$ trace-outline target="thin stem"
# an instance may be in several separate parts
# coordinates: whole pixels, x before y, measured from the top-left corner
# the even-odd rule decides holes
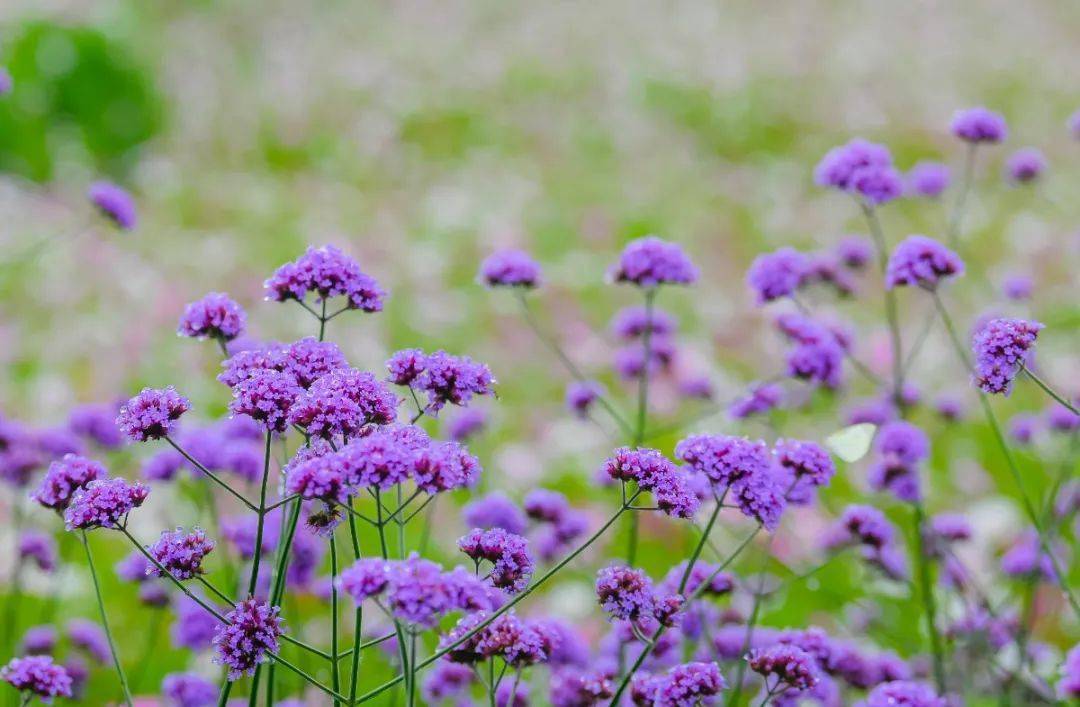
[[[254,596],[256,588],[261,560],[263,536],[264,535],[266,494],[270,464],[272,436],[268,429],[266,436],[264,463],[264,467],[262,476],[256,533],[253,560],[248,589],[248,597]]]
[[[337,581],[338,567],[336,541],[332,532],[329,539],[330,552],[331,578],[331,655],[335,657],[338,653],[339,632],[339,614]],[[339,665],[337,660],[332,660],[331,669],[331,682],[334,692],[340,691],[340,680]],[[333,707],[339,707],[340,703],[335,699]]]
[[[902,343],[895,292],[893,288],[886,287],[884,300],[885,315],[889,326],[892,349],[893,390],[892,395],[895,404],[900,408],[901,393],[903,385],[904,375],[902,356]],[[860,206],[869,225],[876,249],[880,273],[884,277],[887,269],[888,257],[887,246],[880,222],[874,209],[864,202],[860,202]]]
[[[917,557],[919,574],[920,590],[924,606],[924,613],[931,646],[934,680],[939,694],[946,694],[947,686],[944,664],[944,656],[941,637],[938,631],[936,618],[937,614],[936,604],[931,577],[931,561],[926,544],[925,512],[921,500],[913,502],[913,517],[918,553]]]
[[[114,665],[118,675],[125,701],[128,707],[132,707],[132,699],[126,676],[120,661],[110,627],[91,550],[85,530],[80,530],[81,541],[85,551],[86,557],[92,580],[100,616]]]
[[[350,705],[355,698],[358,686],[362,641],[362,630],[363,616],[362,603],[358,603],[355,610],[354,620],[353,644],[351,649],[352,655],[349,694]],[[357,525],[354,517],[349,515],[348,520],[351,542],[355,559],[360,559],[361,555]],[[350,509],[353,502],[350,497],[349,502]]]
[[[222,687],[218,701],[218,707],[226,707],[234,682],[226,680]]]
[[[762,566],[757,588],[754,593],[754,597],[751,614],[746,624],[746,632],[739,656],[744,656],[752,644],[754,630],[759,616],[764,597],[765,570],[772,544],[776,536],[774,532],[770,537],[764,556],[764,561]],[[738,666],[734,684],[734,691],[727,704],[732,706],[737,705],[743,688],[743,681],[747,664],[747,660],[740,660]]]
[[[969,143],[965,158],[960,187],[956,202],[950,215],[947,232],[947,242],[950,247],[955,247],[960,235],[962,217],[973,180],[976,155],[977,143]]]
[[[409,663],[411,672],[409,680],[407,682],[408,686],[407,691],[407,703],[408,707],[414,707],[415,703],[416,685],[416,672],[415,668],[416,664],[417,648],[417,634],[413,630],[410,634],[410,654]]]
[[[320,342],[324,341],[325,335],[326,324],[328,320],[326,315],[327,305],[327,299],[324,297],[321,304],[321,313],[319,316],[319,334],[318,339]]]
[[[220,599],[227,604],[232,605],[236,603],[233,599],[229,597],[223,592],[213,585],[202,575],[196,575],[198,581]]]
[[[381,500],[381,491],[376,487],[374,492],[377,509],[377,524],[381,553],[384,560],[389,560],[388,546],[386,541],[385,524],[383,517],[383,508]],[[398,651],[402,666],[402,675],[410,675],[407,651],[404,633],[399,620],[395,617],[391,616],[394,625],[397,641]],[[405,690],[409,689],[411,680],[406,679]]]
[[[169,436],[165,436],[164,439],[193,465],[200,471],[245,505],[250,510],[258,512],[258,508],[216,475],[199,462],[192,457]]]
[[[19,499],[14,499],[12,503],[13,512],[12,535],[15,546],[11,556],[15,558],[11,583],[11,591],[7,601],[2,638],[4,647],[14,645],[14,634],[18,613],[18,608],[21,603],[22,591],[22,578],[23,558],[18,549],[20,539],[22,523],[22,507]]]
[[[1080,411],[1070,402],[1051,388],[1044,380],[1033,372],[1025,364],[1021,363],[1021,370],[1030,378],[1045,392],[1052,398],[1075,415],[1080,416]]]

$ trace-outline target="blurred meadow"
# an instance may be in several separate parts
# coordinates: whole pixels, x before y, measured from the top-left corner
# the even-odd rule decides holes
[[[1079,394],[1077,267],[1080,263],[1080,146],[1064,125],[1080,104],[1080,3],[1061,0],[884,3],[831,0],[795,2],[374,2],[254,0],[169,2],[6,0],[0,4],[0,59],[16,85],[0,109],[0,414],[40,425],[62,424],[73,404],[127,398],[144,386],[174,385],[193,401],[192,418],[223,415],[229,391],[215,380],[221,358],[213,346],[176,337],[182,305],[210,291],[226,291],[247,309],[252,334],[285,341],[316,333],[301,308],[263,301],[262,280],[309,245],[336,244],[392,292],[384,313],[335,318],[328,332],[356,367],[380,372],[388,354],[403,347],[442,348],[487,362],[498,380],[498,399],[483,400],[489,426],[468,445],[485,466],[480,488],[519,497],[539,484],[561,490],[599,524],[619,499],[594,485],[594,472],[615,445],[606,429],[571,418],[562,402],[568,374],[524,325],[514,296],[478,284],[477,264],[497,247],[524,247],[545,266],[546,284],[532,299],[534,310],[584,370],[602,380],[625,410],[633,409],[635,390],[609,371],[616,343],[606,328],[613,313],[639,299],[603,278],[625,243],[651,232],[682,244],[703,273],[694,289],[665,289],[657,304],[678,317],[678,359],[653,390],[649,441],[667,453],[689,430],[821,440],[847,424],[846,410],[875,392],[854,375],[843,394],[803,394],[799,405],[762,420],[732,421],[723,409],[749,382],[782,373],[784,344],[770,324],[775,311],[755,308],[743,276],[755,255],[785,245],[817,251],[866,228],[849,199],[813,185],[812,167],[828,149],[856,135],[889,145],[901,170],[929,158],[960,168],[964,149],[947,131],[954,109],[982,104],[1004,113],[1012,130],[1007,144],[982,151],[960,248],[969,272],[945,294],[964,331],[986,311],[1038,319],[1048,325],[1038,349],[1045,377]],[[1013,483],[976,411],[976,395],[937,324],[909,376],[924,398],[912,415],[932,435],[928,511],[965,511],[977,530],[964,558],[987,578],[1025,524]],[[775,626],[821,625],[911,657],[925,650],[918,601],[904,586],[882,582],[848,556],[827,565],[764,610],[762,623]],[[155,692],[163,674],[192,666],[189,653],[169,647],[159,610],[142,607],[110,568],[128,551],[118,540],[94,536],[111,618],[143,695]],[[863,462],[845,465],[821,498],[821,508],[795,509],[778,534],[770,561],[760,547],[737,562],[739,570],[791,577],[822,562],[814,537],[844,505],[870,499]],[[596,567],[626,543],[619,529],[521,610],[558,612],[597,638],[604,629],[591,589]],[[813,291],[811,304],[853,324],[858,356],[887,372],[888,332],[881,319],[879,277],[868,275],[851,301]],[[1018,453],[1030,494],[1041,499],[1064,464],[1076,464],[1069,436],[1045,434]],[[684,523],[645,514],[640,564],[658,578],[697,537]],[[104,175],[132,190],[141,222],[131,233],[107,228],[84,200],[86,185]],[[952,193],[941,202],[902,200],[881,211],[890,244],[913,232],[941,237]],[[154,490],[146,511],[131,518],[137,535],[146,539],[195,516],[184,488]],[[1034,635],[1059,654],[1078,639],[1077,622],[1049,583],[1037,603]],[[97,616],[76,542],[67,543],[60,619]],[[1048,177],[1035,187],[1013,188],[1001,177],[1005,157],[1023,145],[1039,147],[1049,158]],[[464,493],[436,510],[433,553],[452,565]],[[921,292],[899,293],[905,341],[915,340],[933,306]],[[994,403],[1002,417],[1045,409],[1045,398],[1030,384]],[[30,573],[22,629],[34,624],[54,580]],[[938,423],[931,404],[942,392],[956,395],[970,412],[964,426]],[[95,670],[85,704],[106,704],[117,698],[114,673]],[[129,447],[108,457],[109,470],[134,478],[147,449]],[[1035,279],[1032,300],[1012,303],[1001,295],[1002,281],[1015,273]],[[714,385],[715,401],[685,400],[678,383],[703,375]],[[717,546],[731,547],[750,525],[730,520],[714,536]],[[909,517],[900,503],[883,499],[881,505],[914,545]],[[374,658],[363,683],[370,689],[393,674],[386,660]],[[10,548],[12,493],[3,490],[1,544]],[[1020,600],[1024,585],[999,581],[993,590]],[[459,412],[450,410],[428,430],[436,432]],[[316,622],[305,630],[316,641],[326,627]],[[0,576],[10,572],[11,554],[3,551]],[[36,508],[38,526],[56,522]]]

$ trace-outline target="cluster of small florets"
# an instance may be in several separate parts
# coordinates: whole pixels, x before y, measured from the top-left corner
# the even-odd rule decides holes
[[[681,707],[687,705],[708,705],[715,704],[715,697],[728,686],[715,662],[693,662],[675,666],[662,675],[653,675],[646,673],[635,674],[631,694],[634,704],[658,707]]]
[[[508,665],[519,669],[549,660],[551,646],[539,623],[521,619],[512,612],[506,612],[492,619],[488,612],[481,610],[466,615],[440,640],[440,649],[449,649],[446,655],[448,661],[461,664],[472,664],[495,658],[502,658]]]
[[[1017,184],[1026,184],[1034,181],[1040,177],[1047,168],[1047,160],[1041,151],[1035,148],[1023,148],[1013,153],[1008,159],[1006,165],[1006,174],[1009,180]]]
[[[747,271],[747,283],[754,292],[758,304],[763,304],[780,298],[792,296],[799,288],[810,274],[811,262],[806,255],[790,247],[783,247],[773,252],[757,256]]]
[[[646,626],[652,621],[665,626],[672,626],[684,607],[685,600],[683,595],[674,593],[661,593],[656,590],[651,579],[642,570],[634,569],[624,565],[611,565],[598,571],[595,586],[600,607],[613,619],[627,621]]]
[[[178,419],[190,409],[190,402],[170,386],[163,389],[155,389],[145,388],[122,407],[116,421],[120,429],[129,439],[138,442],[165,437],[174,430]]]
[[[319,302],[340,296],[347,298],[346,308],[372,312],[381,311],[387,294],[372,277],[363,272],[357,263],[334,246],[327,245],[317,248],[311,247],[297,260],[283,265],[265,282],[266,298],[273,301],[285,301],[293,299],[303,303],[309,294],[314,294]]]
[[[979,388],[988,393],[1010,394],[1013,382],[1021,367],[1027,364],[1033,352],[1038,334],[1044,326],[1040,323],[1026,320],[1001,318],[990,320],[975,332],[972,345],[975,358],[975,381]]]
[[[907,572],[902,553],[897,549],[895,538],[896,530],[879,509],[864,505],[849,505],[824,535],[824,546],[828,549],[835,549],[853,545],[861,547],[865,559],[890,577],[896,579],[906,579]]]
[[[541,282],[541,269],[538,263],[526,252],[516,249],[506,249],[495,252],[483,261],[480,270],[480,280],[488,286],[497,287],[515,287],[529,289],[537,287]]]
[[[829,453],[818,444],[806,441],[780,439],[774,444],[773,455],[777,463],[778,481],[782,487],[790,489],[786,495],[790,502],[804,504],[810,501],[813,488],[827,485],[835,473],[835,466]]]
[[[307,390],[300,393],[288,409],[287,423],[303,428],[307,434],[325,439],[337,437],[347,438],[358,434],[366,425],[373,424],[385,425],[395,421],[397,414],[398,399],[371,373],[349,368],[343,368],[332,371],[315,380]]]
[[[949,186],[951,179],[950,169],[942,163],[930,161],[920,161],[913,166],[906,175],[909,194],[932,199],[939,197]]]
[[[407,349],[395,353],[386,363],[391,382],[426,393],[428,398],[427,412],[435,414],[448,403],[464,407],[476,396],[492,395],[495,381],[490,370],[485,364],[477,362],[466,356],[455,356],[441,350],[428,355],[417,349]]]
[[[959,111],[954,116],[951,128],[954,135],[964,141],[975,144],[982,143],[998,143],[1004,141],[1008,135],[1008,127],[1004,117],[1000,114],[984,107],[976,107]]]
[[[776,690],[782,686],[797,691],[805,691],[815,686],[819,680],[817,666],[812,656],[801,648],[788,644],[780,643],[765,649],[756,649],[751,652],[747,659],[751,669],[767,679],[774,677],[777,682],[769,690]]]
[[[121,478],[95,479],[76,491],[64,513],[65,524],[68,529],[90,529],[99,527],[112,528],[121,527],[131,510],[142,505],[150,490],[139,482],[132,484]]]
[[[856,707],[946,707],[948,701],[940,696],[929,686],[923,683],[906,680],[897,680],[880,684],[870,691],[865,701],[859,702]]]
[[[844,145],[832,149],[824,156],[815,169],[815,180],[819,185],[855,194],[871,205],[881,204],[899,197],[903,191],[902,177],[893,166],[891,152],[884,146],[857,138]]]
[[[830,389],[839,388],[843,383],[843,361],[845,354],[845,339],[830,327],[809,317],[796,314],[784,314],[776,318],[777,327],[793,345],[786,357],[787,375],[793,378],[818,384]]]
[[[698,279],[699,272],[679,245],[662,240],[655,236],[648,236],[630,242],[623,251],[618,262],[610,268],[608,274],[612,281],[631,284],[644,288],[652,288],[664,285],[691,285]]]
[[[649,491],[653,494],[659,508],[668,515],[681,518],[691,518],[700,505],[700,500],[691,488],[687,475],[657,450],[646,448],[633,449],[623,447],[615,450],[605,462],[602,468],[603,473],[612,480],[623,482],[634,482],[640,490]]]
[[[216,651],[215,661],[227,667],[229,681],[235,681],[246,675],[253,675],[258,664],[268,661],[267,653],[277,653],[279,645],[279,638],[284,631],[279,608],[254,599],[247,599],[237,604],[225,617],[228,624],[216,627],[213,640]]]
[[[212,292],[200,299],[187,305],[179,321],[178,330],[179,335],[195,338],[213,338],[225,341],[231,341],[243,333],[246,323],[246,314],[239,304],[224,293]]]
[[[919,474],[920,465],[929,455],[929,441],[925,433],[913,424],[902,421],[891,421],[880,428],[875,441],[876,459],[869,469],[868,475],[870,486],[875,490],[889,490],[901,500],[911,502],[917,501],[921,496]]]
[[[935,240],[921,235],[911,235],[897,245],[888,262],[886,274],[886,286],[891,288],[901,286],[916,286],[933,291],[942,279],[963,274],[964,265],[958,255]]]
[[[512,592],[519,592],[524,589],[532,575],[534,568],[534,562],[528,551],[526,538],[499,528],[484,530],[478,528],[471,531],[458,540],[458,548],[475,562],[478,569],[481,562],[486,561],[492,564],[492,569],[486,578],[496,587]]]
[[[534,544],[540,557],[545,560],[550,561],[568,549],[588,528],[588,519],[584,513],[571,507],[563,494],[546,489],[534,489],[523,499],[523,507],[527,516],[538,524]]]
[[[203,560],[215,547],[214,541],[208,538],[203,530],[196,528],[187,533],[180,527],[174,531],[163,531],[159,539],[148,548],[150,554],[165,571],[178,580],[186,580],[203,573],[202,564]],[[147,569],[147,573],[154,576],[162,576],[162,572],[155,564]]]
[[[50,703],[54,697],[72,697],[72,678],[63,666],[55,664],[51,656],[35,655],[14,658],[0,670],[0,679],[6,682],[26,696],[24,704],[28,703],[31,695],[41,698],[43,702]]]
[[[195,673],[172,673],[165,676],[162,682],[162,695],[170,700],[177,707],[199,707],[214,704],[218,696],[218,691],[215,685]]]
[[[783,400],[783,389],[775,383],[753,383],[743,396],[735,399],[728,408],[728,414],[734,419],[744,419],[769,412],[779,406]]]
[[[348,364],[344,355],[336,344],[317,340],[311,337],[306,337],[287,345],[274,343],[238,351],[222,364],[225,370],[218,376],[218,380],[228,386],[233,387],[249,377],[257,370],[271,369],[291,374],[302,388],[308,388],[318,379],[334,371],[347,368]]]
[[[84,487],[92,481],[106,477],[106,468],[97,461],[74,454],[67,454],[60,460],[51,463],[37,490],[30,497],[41,505],[61,512],[67,508],[77,490]]]

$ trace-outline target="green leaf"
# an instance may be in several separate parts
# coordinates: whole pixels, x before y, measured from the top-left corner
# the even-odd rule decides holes
[[[837,456],[846,462],[851,463],[857,461],[867,454],[877,427],[871,423],[860,423],[842,429],[828,436],[825,441],[826,446]]]

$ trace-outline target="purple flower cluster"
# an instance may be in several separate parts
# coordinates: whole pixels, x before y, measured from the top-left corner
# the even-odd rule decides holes
[[[1080,698],[1080,643],[1069,650],[1061,669],[1061,677],[1056,686],[1059,696],[1063,699],[1075,699]]]
[[[883,204],[900,196],[904,190],[901,176],[893,166],[891,154],[885,146],[857,138],[844,145],[832,149],[824,156],[815,169],[815,182],[820,186],[856,194],[871,205]]]
[[[57,566],[57,551],[55,543],[51,536],[32,530],[27,530],[19,535],[17,549],[19,558],[23,560],[31,559],[39,569],[45,572],[52,572]]]
[[[233,388],[259,370],[270,369],[291,374],[302,388],[309,388],[317,380],[331,372],[348,368],[348,363],[337,345],[331,342],[321,342],[311,337],[306,337],[288,345],[272,344],[237,352],[223,363],[224,370],[217,379],[224,384]]]
[[[178,323],[178,333],[183,336],[202,339],[211,338],[227,341],[234,339],[243,333],[246,323],[246,314],[239,304],[223,293],[211,292],[202,298],[187,305]]]
[[[834,549],[854,545],[861,547],[864,559],[893,579],[906,579],[907,572],[902,553],[896,548],[895,529],[880,510],[871,506],[859,505],[850,505],[844,509],[841,516],[824,534],[824,544],[827,549]]]
[[[926,684],[907,680],[897,680],[880,684],[870,691],[865,701],[857,703],[856,707],[945,707],[949,704],[947,700],[938,696],[936,692]]]
[[[77,406],[69,413],[68,426],[71,431],[94,442],[105,449],[112,450],[122,445],[124,437],[116,423],[116,417],[118,410],[116,404],[91,403]]]
[[[951,179],[950,169],[940,162],[920,161],[913,166],[907,174],[908,188],[909,193],[919,196],[932,199],[939,197],[949,186]]]
[[[26,694],[38,696],[44,703],[51,703],[54,697],[72,697],[72,678],[63,666],[55,664],[51,656],[27,656],[14,658],[0,670],[0,679],[8,683],[17,690]]]
[[[630,242],[624,249],[617,263],[609,269],[608,275],[613,282],[627,283],[644,288],[652,288],[664,285],[690,285],[697,281],[699,272],[679,245],[661,239],[655,236],[647,236]]]
[[[844,339],[833,329],[809,317],[795,314],[785,314],[777,318],[776,322],[779,329],[793,344],[786,357],[787,374],[791,377],[816,383],[830,389],[836,389],[843,384],[843,361],[845,354]]]
[[[305,253],[296,260],[282,265],[265,283],[266,296],[268,300],[281,302],[294,299],[302,303],[308,295],[314,293],[318,302],[339,296],[347,297],[347,308],[371,312],[381,311],[387,294],[372,277],[362,271],[358,263],[333,246],[328,245],[317,248],[309,247]]]
[[[656,598],[652,581],[643,571],[620,565],[613,565],[602,569],[598,572],[596,582],[596,592],[601,608],[614,619],[636,621],[653,616],[656,606]]]
[[[164,677],[161,688],[162,695],[169,700],[170,707],[208,707],[216,703],[218,695],[217,686],[195,673],[170,673]]]
[[[975,107],[959,111],[953,117],[951,128],[954,135],[964,141],[972,144],[985,143],[998,143],[1004,141],[1008,135],[1008,127],[1003,116],[984,107]]]
[[[72,646],[83,651],[97,662],[103,664],[111,660],[111,651],[109,646],[108,637],[100,625],[92,621],[83,619],[73,619],[67,625],[66,630],[68,639]]]
[[[563,668],[552,673],[549,698],[553,707],[591,707],[611,698],[614,693],[614,687],[608,675],[598,670],[584,670],[573,668]]]
[[[536,288],[541,282],[541,269],[538,263],[526,252],[516,249],[505,249],[493,253],[484,260],[480,269],[480,279],[487,285],[493,287],[518,287],[528,289]]]
[[[236,605],[225,617],[228,623],[215,629],[213,640],[216,652],[215,661],[227,668],[229,681],[235,681],[246,675],[253,675],[257,665],[267,661],[266,652],[277,653],[280,637],[284,631],[279,608],[253,599],[246,599]]]
[[[631,341],[642,338],[647,331],[654,337],[672,336],[676,329],[675,319],[668,313],[655,307],[649,308],[642,306],[632,306],[621,309],[613,318],[610,325],[611,332],[616,337],[625,341]]]
[[[465,505],[462,512],[463,518],[467,526],[486,529],[495,528],[502,528],[512,533],[520,535],[526,531],[527,520],[521,509],[502,492],[494,492],[483,497],[478,498]]]
[[[447,660],[461,664],[471,664],[495,657],[501,658],[509,665],[519,669],[548,660],[549,646],[537,624],[522,620],[512,612],[502,614],[477,631],[478,627],[490,618],[488,612],[481,610],[462,617],[452,630],[440,640],[440,649],[452,647],[447,654]]]
[[[651,705],[655,707],[691,707],[695,705],[708,705],[715,704],[715,697],[728,686],[715,662],[693,662],[677,665],[662,675],[650,675],[643,673],[636,675],[632,691],[635,704]]]
[[[111,221],[119,228],[123,230],[133,230],[137,224],[137,213],[134,201],[130,194],[125,190],[117,185],[106,181],[99,181],[91,184],[87,193],[88,199],[99,211],[103,215]]]
[[[795,503],[808,503],[813,488],[827,485],[835,473],[835,465],[827,451],[815,442],[779,439],[774,445],[773,454],[777,463],[778,481],[782,487],[789,489],[786,495],[789,501]]]
[[[119,412],[116,423],[122,432],[131,440],[137,442],[161,438],[170,434],[175,428],[177,420],[190,409],[190,402],[176,391],[171,385],[163,389],[144,388],[141,392],[123,405]]]
[[[913,424],[903,421],[893,421],[883,425],[878,432],[875,444],[877,458],[868,471],[870,487],[878,491],[889,490],[901,500],[911,502],[918,501],[921,496],[919,476],[919,468],[922,461],[926,459],[929,453],[929,441],[925,433]]]
[[[350,368],[342,368],[327,373],[313,382],[308,390],[299,393],[288,410],[287,423],[304,429],[309,435],[329,439],[336,436],[349,437],[356,435],[368,424],[387,425],[396,419],[398,398],[370,373]]]
[[[246,415],[264,426],[268,432],[282,433],[287,428],[289,411],[302,390],[296,378],[291,373],[270,369],[256,369],[245,379],[233,386],[233,398],[229,403],[229,412],[234,415]]]
[[[690,486],[688,477],[657,450],[645,448],[633,449],[623,447],[615,450],[602,467],[603,473],[613,480],[624,482],[634,481],[639,489],[651,492],[662,511],[671,516],[681,518],[691,518],[700,506],[700,501]]]
[[[540,557],[546,561],[551,561],[567,550],[588,528],[588,520],[583,512],[571,508],[564,494],[542,488],[531,491],[524,499],[523,506],[528,517],[539,524],[534,544]]]
[[[196,528],[189,533],[178,527],[175,531],[163,531],[159,539],[148,548],[149,552],[160,565],[175,578],[179,580],[190,579],[203,573],[202,564],[203,560],[215,547],[214,541],[206,537],[204,530]],[[151,566],[146,571],[153,576],[164,576],[157,566]]]
[[[1002,318],[990,320],[975,332],[972,344],[975,360],[974,379],[979,388],[987,393],[998,393],[1008,396],[1011,392],[1013,382],[1021,367],[1027,363],[1043,325],[1037,322],[1019,319]]]
[[[1006,173],[1010,181],[1019,184],[1031,183],[1039,178],[1047,168],[1046,158],[1041,151],[1035,148],[1023,148],[1013,153],[1008,159],[1006,166]]]
[[[745,395],[734,400],[728,408],[728,414],[735,419],[745,419],[752,416],[764,414],[778,407],[783,400],[783,390],[778,384],[765,382],[752,384]]]
[[[729,500],[734,501],[745,515],[760,522],[768,530],[773,530],[778,524],[786,503],[784,490],[780,488],[780,479],[774,467],[774,460],[764,442],[723,435],[695,435],[678,442],[674,454],[695,472],[707,478],[717,492],[727,491]]]
[[[426,355],[418,349],[407,349],[395,353],[387,362],[391,382],[426,392],[428,399],[427,411],[435,414],[448,403],[460,406],[468,405],[473,396],[492,395],[495,381],[488,366],[465,356],[455,356],[441,350]]]
[[[67,454],[61,459],[51,463],[37,490],[31,494],[32,500],[47,508],[62,512],[68,507],[76,491],[86,486],[92,481],[104,478],[107,474],[105,467],[100,463],[91,459],[73,454]]]
[[[963,274],[964,264],[957,254],[933,239],[920,235],[911,235],[898,244],[889,259],[886,274],[886,286],[890,288],[901,286],[916,286],[929,290],[934,290],[942,279]]]
[[[804,254],[790,247],[782,247],[774,252],[760,255],[755,258],[747,272],[747,284],[755,294],[757,304],[761,305],[777,299],[793,295],[806,280],[810,274],[811,264],[810,259]]]
[[[776,677],[776,683],[771,689],[775,690],[781,685],[796,691],[804,691],[813,688],[820,680],[816,663],[812,656],[801,648],[790,644],[778,643],[766,649],[753,649],[747,659],[751,669],[766,678]]]
[[[121,478],[95,479],[76,491],[64,513],[64,518],[67,529],[90,529],[100,527],[111,528],[120,527],[131,510],[142,505],[150,490],[139,482],[132,484]]]
[[[475,562],[478,568],[482,560],[492,563],[492,569],[486,578],[496,587],[516,593],[522,591],[527,585],[534,569],[534,562],[528,551],[526,538],[500,528],[495,528],[488,530],[474,529],[458,540],[458,548]]]
[[[363,558],[357,560],[354,564],[340,573],[340,587],[358,603],[381,594],[388,586],[390,579],[391,562],[380,558]]]

